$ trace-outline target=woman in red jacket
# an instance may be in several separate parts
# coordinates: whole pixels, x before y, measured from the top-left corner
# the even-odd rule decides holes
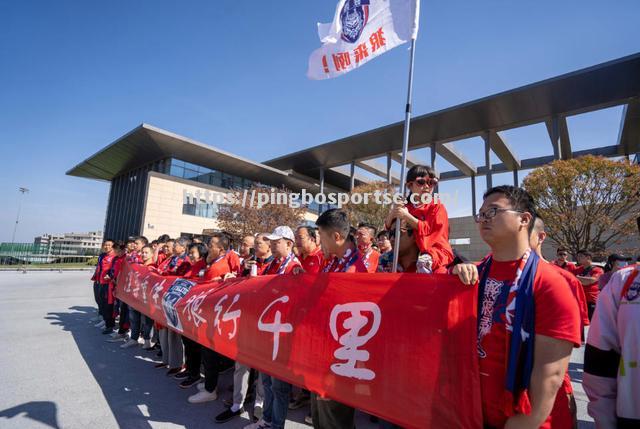
[[[433,192],[438,182],[436,171],[430,167],[421,165],[415,165],[407,172],[406,185],[410,192],[405,204],[395,205],[385,220],[385,226],[388,230],[396,218],[406,222],[407,227],[414,230],[416,242],[420,252],[418,263],[423,265],[425,270],[435,273],[446,273],[446,268],[454,259],[453,251],[449,243],[449,229],[448,216],[445,206],[438,198],[434,198]]]

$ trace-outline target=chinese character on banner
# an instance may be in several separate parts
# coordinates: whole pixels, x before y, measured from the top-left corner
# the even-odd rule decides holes
[[[367,57],[369,56],[366,44],[362,44],[358,45],[356,49],[354,51],[355,63],[359,63]]]
[[[381,54],[413,39],[417,38],[419,19],[419,0],[338,0],[332,23],[318,23],[318,35],[322,46],[314,51],[309,58],[307,76],[311,79],[317,80],[337,77],[365,64],[365,63]],[[346,62],[349,55],[353,55],[352,61]],[[335,68],[326,66],[332,61]]]
[[[335,68],[339,71],[342,70],[346,70],[347,67],[351,65],[350,57],[348,52],[340,52],[342,53],[332,54],[332,56]]]
[[[223,335],[222,334],[221,324],[226,322],[233,321],[233,329],[228,335],[228,339],[230,340],[236,335],[238,327],[238,320],[241,315],[241,310],[237,309],[231,312],[231,309],[238,301],[240,297],[240,294],[236,294],[224,314],[220,317],[223,308],[222,304],[228,297],[228,295],[224,295],[218,302],[214,307],[216,314],[214,323],[214,327],[216,327],[219,335]]]
[[[383,29],[381,28],[380,28],[370,36],[369,39],[371,46],[371,50],[374,54],[378,49],[380,49],[385,46],[386,41],[384,37]]]
[[[282,314],[278,309],[275,313],[273,323],[264,323],[263,319],[267,312],[276,304],[280,302],[285,303],[289,302],[289,296],[285,295],[271,302],[265,309],[260,316],[258,322],[258,328],[260,331],[273,333],[273,346],[272,359],[274,362],[278,354],[280,335],[282,333],[289,333],[293,332],[293,326],[288,323],[282,323]]]
[[[182,314],[187,316],[187,320],[192,321],[197,329],[201,324],[205,324],[207,323],[206,319],[202,315],[202,309],[200,308],[205,299],[213,290],[208,290],[192,296],[186,301]]]
[[[369,352],[358,348],[365,345],[378,331],[381,321],[381,311],[377,304],[370,302],[356,302],[334,306],[330,316],[330,330],[334,339],[343,345],[334,352],[334,357],[347,362],[331,364],[331,371],[338,375],[363,380],[374,380],[375,372],[360,365],[356,368],[357,362],[365,362],[369,360],[370,356]],[[338,326],[338,317],[346,312],[347,316],[342,323],[341,329]],[[372,325],[365,332],[361,332],[368,324]],[[344,334],[340,335],[338,330],[345,330]],[[370,320],[368,313],[372,315]]]

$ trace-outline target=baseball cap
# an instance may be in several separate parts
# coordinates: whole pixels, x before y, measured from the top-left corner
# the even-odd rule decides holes
[[[283,238],[291,241],[295,241],[294,234],[290,227],[286,226],[277,226],[271,234],[265,237],[269,240],[277,240]]]

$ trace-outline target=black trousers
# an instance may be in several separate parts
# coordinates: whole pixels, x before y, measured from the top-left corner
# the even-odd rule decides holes
[[[101,291],[99,282],[94,282],[93,286],[94,298],[95,301],[98,307],[98,311],[101,316],[103,315],[103,301],[101,295]]]
[[[355,414],[355,409],[348,406],[332,400],[325,400],[319,399],[316,394],[311,394],[311,411],[314,429],[355,429],[355,424],[354,420]]]
[[[200,344],[182,335],[182,341],[184,346],[185,360],[185,366],[190,378],[200,378],[201,356],[201,350],[202,348]]]
[[[204,369],[205,379],[205,390],[210,393],[217,389],[218,378],[223,362],[223,357],[218,353],[206,347],[201,346],[201,352]]]
[[[100,290],[100,296],[102,303],[102,316],[105,322],[105,329],[113,329],[115,325],[114,308],[114,304],[108,304],[108,292],[109,284],[99,284]]]

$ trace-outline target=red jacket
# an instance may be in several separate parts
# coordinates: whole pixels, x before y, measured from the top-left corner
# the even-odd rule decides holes
[[[193,279],[203,279],[207,266],[206,259],[200,259],[200,260],[190,265],[189,269],[183,277]],[[199,276],[201,271],[203,271],[203,276]]]
[[[114,251],[109,252],[101,254],[98,259],[98,263],[95,270],[94,274],[91,279],[91,280],[100,284],[107,284],[111,281],[107,276],[112,265],[114,259],[116,255]]]
[[[113,304],[115,300],[115,296],[114,291],[116,287],[118,276],[122,268],[122,266],[125,260],[125,256],[116,256],[113,260],[112,266],[109,272],[109,275],[111,279],[108,290],[108,304]]]
[[[428,253],[432,259],[432,269],[433,273],[446,273],[446,268],[454,259],[453,251],[449,243],[449,230],[448,215],[445,206],[441,203],[432,202],[417,207],[410,203],[406,205],[409,212],[412,216],[418,219],[418,226],[417,231],[414,231],[416,243],[419,249],[420,253]]]
[[[187,273],[191,265],[189,259],[185,253],[179,256],[174,255],[168,258],[159,265],[158,269],[161,275],[172,276],[182,276]]]

